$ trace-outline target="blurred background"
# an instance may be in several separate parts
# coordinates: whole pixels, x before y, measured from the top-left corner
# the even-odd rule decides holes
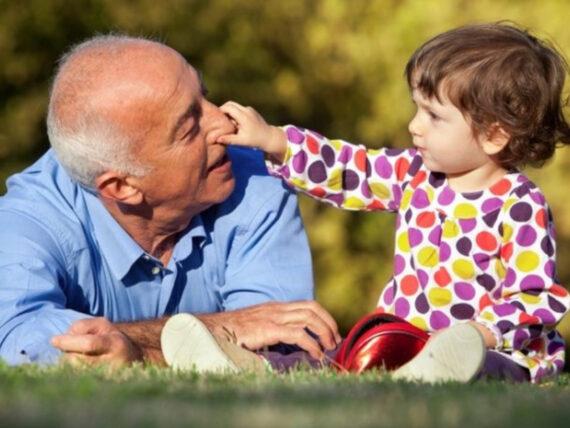
[[[4,194],[6,177],[30,164],[48,148],[44,120],[50,79],[58,58],[69,46],[97,33],[115,32],[152,37],[169,45],[183,54],[191,64],[203,72],[211,101],[221,104],[230,98],[255,107],[273,124],[293,123],[317,130],[326,135],[373,146],[409,146],[407,123],[412,114],[412,106],[403,75],[404,65],[414,50],[429,37],[462,24],[502,20],[514,21],[553,41],[566,58],[570,53],[570,0],[558,0],[201,0],[0,0],[0,194]],[[373,309],[391,270],[394,216],[389,214],[366,214],[342,212],[301,197],[301,206],[314,256],[318,300],[336,317],[344,332],[360,317]],[[570,209],[567,186],[570,178],[570,148],[558,150],[555,159],[539,171],[526,171],[544,190],[553,210],[558,231],[558,269],[562,284],[570,285]],[[567,316],[562,328],[568,340],[570,336],[570,320]]]

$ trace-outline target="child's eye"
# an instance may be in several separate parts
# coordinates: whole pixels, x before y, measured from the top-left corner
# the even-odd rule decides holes
[[[438,115],[431,111],[428,111],[428,114],[430,118],[434,121],[436,121],[440,119],[440,117]]]

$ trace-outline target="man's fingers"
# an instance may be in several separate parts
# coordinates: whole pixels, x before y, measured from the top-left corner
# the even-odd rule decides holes
[[[108,350],[108,341],[106,336],[94,335],[89,334],[81,335],[71,335],[68,334],[64,335],[54,336],[51,340],[52,345],[65,352],[79,353],[87,355],[100,355],[106,353]]]
[[[330,315],[328,311],[323,308],[320,304],[315,301],[298,301],[290,303],[290,309],[294,310],[299,309],[307,309],[313,311],[319,318],[323,320],[334,333],[336,339],[339,344],[341,340],[338,330],[338,326],[334,318]]]
[[[309,353],[310,356],[316,359],[322,359],[324,354],[316,340],[309,335],[304,329],[297,327],[285,327],[286,331],[285,330],[286,336],[279,341],[287,344],[296,345],[302,349]]]
[[[312,310],[304,308],[294,310],[285,312],[276,317],[276,321],[280,323],[294,326],[301,329],[307,328],[318,337],[320,342],[325,348],[330,350],[335,349],[337,344],[336,342],[335,331],[321,318]]]

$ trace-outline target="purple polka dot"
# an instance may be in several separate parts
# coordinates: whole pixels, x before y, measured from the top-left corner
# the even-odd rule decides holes
[[[337,194],[333,194],[331,195],[327,195],[325,199],[330,201],[335,205],[340,206],[343,204],[344,200],[344,199],[343,195]]]
[[[304,151],[300,151],[296,154],[295,154],[292,160],[292,166],[294,170],[298,173],[302,173],[305,169],[307,162],[307,156],[305,152]]]
[[[564,347],[563,343],[555,341],[553,341],[549,343],[547,349],[548,354],[551,355],[561,351],[565,348]]]
[[[405,260],[402,256],[398,254],[399,255],[395,255],[394,260],[394,275],[398,275],[403,272],[403,271],[405,267]]]
[[[539,192],[530,192],[530,196],[533,201],[539,205],[544,205],[546,201],[544,195]]]
[[[422,243],[423,237],[422,232],[419,230],[414,228],[410,228],[408,231],[408,237],[409,243],[411,247],[415,247]]]
[[[420,168],[423,164],[423,161],[420,155],[415,155],[410,165],[408,172],[409,175],[412,176],[416,175]]]
[[[474,315],[475,310],[470,304],[463,303],[453,305],[450,309],[451,314],[455,319],[462,320],[472,319]]]
[[[432,186],[432,187],[437,188],[444,184],[446,179],[445,174],[435,172],[431,172],[429,176],[428,181]]]
[[[529,334],[525,331],[520,329],[515,332],[514,336],[513,345],[514,349],[522,349],[525,344],[525,343],[529,338]]]
[[[469,238],[465,237],[463,237],[458,240],[456,244],[456,248],[459,253],[465,256],[469,256],[470,252],[472,248],[472,244]]]
[[[469,283],[465,282],[458,282],[454,284],[454,290],[456,294],[460,299],[465,300],[470,300],[474,298],[475,294],[475,290],[473,286]]]
[[[556,274],[556,266],[554,261],[552,260],[550,260],[545,263],[544,270],[545,274],[550,278],[554,278]]]
[[[494,306],[494,309],[497,315],[502,316],[506,316],[511,315],[516,312],[516,308],[510,304],[508,303],[502,303],[504,304],[499,304]]]
[[[416,208],[421,209],[426,208],[430,203],[426,192],[422,189],[417,189],[414,193],[411,200],[411,205]]]
[[[290,178],[290,171],[289,167],[285,165],[280,170],[281,175],[285,178],[287,179]]]
[[[438,225],[438,226],[432,229],[428,236],[428,240],[435,246],[439,246],[441,239],[442,231],[441,226]]]
[[[356,172],[355,172],[351,170],[344,170],[342,176],[343,174],[343,179],[342,181],[343,185],[343,189],[348,190],[350,191],[355,189],[358,188],[359,184],[360,184],[360,180]]]
[[[416,271],[416,275],[418,279],[421,288],[424,289],[427,285],[429,281],[429,276],[427,272],[421,269],[417,269]]]
[[[391,148],[387,148],[384,153],[388,156],[391,157],[398,156],[402,154],[408,150],[405,149]]]
[[[491,275],[487,274],[481,274],[476,277],[476,281],[481,285],[488,291],[490,291],[494,289],[496,285],[496,281],[495,280]]]
[[[514,324],[511,322],[506,320],[502,320],[498,322],[497,323],[496,325],[502,334],[504,334],[509,331],[514,327]]]
[[[439,256],[440,262],[445,262],[450,259],[451,253],[451,248],[447,243],[443,242],[442,242],[439,247],[439,252],[440,250]]]
[[[440,329],[448,327],[450,324],[450,320],[447,315],[440,311],[433,311],[431,315],[430,316],[430,326],[435,330],[440,330]]]
[[[551,309],[555,312],[560,313],[562,314],[566,312],[566,306],[551,296],[548,296],[548,304],[550,308]]]
[[[361,193],[364,198],[370,198],[372,197],[372,193],[371,192],[367,181],[363,181],[360,187],[360,189]]]
[[[429,309],[429,304],[427,299],[424,293],[420,293],[422,294],[419,294],[415,301],[415,307],[418,312],[422,314],[428,313]]]
[[[445,187],[442,191],[438,197],[438,201],[440,204],[445,206],[451,204],[455,198],[455,193],[449,187]]]
[[[344,146],[343,146],[340,153],[338,157],[338,161],[343,164],[348,164],[352,157],[352,149],[350,146],[346,145]]]
[[[462,194],[465,199],[472,200],[476,200],[480,198],[483,194],[483,191],[479,191],[475,192],[466,192],[462,193]]]
[[[547,324],[553,324],[556,322],[556,318],[554,316],[549,310],[545,309],[537,309],[531,314],[541,319],[542,323]]]
[[[404,216],[405,222],[409,224],[411,220],[413,213],[411,209],[408,209],[405,214]]]
[[[326,180],[327,177],[326,172],[325,164],[321,161],[315,161],[309,166],[308,171],[308,175],[310,180],[315,183],[320,183]]]
[[[541,248],[544,253],[548,256],[551,257],[554,253],[554,247],[551,239],[547,236],[545,236],[541,241]]]
[[[504,285],[507,287],[509,287],[516,283],[517,276],[515,270],[509,267],[507,270],[505,279],[504,281]]]
[[[392,191],[393,199],[395,202],[396,203],[391,205],[395,208],[397,208],[399,206],[402,198],[402,191],[401,187],[397,185],[393,185],[392,187]]]
[[[408,315],[410,311],[410,307],[409,303],[405,298],[401,297],[396,300],[395,307],[395,314],[398,316],[402,318],[406,318]]]
[[[526,222],[531,218],[532,214],[532,208],[529,203],[523,202],[518,202],[511,207],[510,211],[510,215],[512,219],[518,222]]]
[[[477,253],[473,255],[473,259],[478,267],[482,270],[486,270],[489,266],[490,262],[490,258],[488,254],[482,253]]]
[[[288,140],[292,143],[297,144],[298,144],[302,143],[305,139],[305,138],[304,134],[294,127],[289,127],[286,132]]]
[[[477,224],[476,219],[459,219],[459,224],[461,229],[463,233],[468,233],[475,229],[476,225]]]
[[[535,230],[530,226],[524,224],[519,230],[517,234],[516,241],[519,245],[526,247],[533,245],[537,238],[537,234]]]
[[[484,201],[482,205],[482,209],[483,213],[488,213],[496,210],[502,207],[503,205],[503,201],[499,198],[490,198]]]
[[[383,299],[385,304],[389,306],[390,305],[392,304],[394,297],[394,285],[389,285],[383,292]]]
[[[321,148],[321,154],[322,158],[325,163],[329,168],[333,166],[335,161],[335,153],[331,146],[327,144],[324,144]]]
[[[525,291],[536,290],[543,290],[545,286],[544,280],[540,276],[531,274],[524,277],[521,281],[521,290]]]
[[[390,164],[385,156],[379,156],[376,160],[374,164],[374,168],[377,174],[381,177],[387,179],[391,177],[393,170],[392,166]]]
[[[483,220],[486,225],[490,227],[494,226],[498,218],[501,211],[500,210],[496,210],[488,213],[483,216]]]

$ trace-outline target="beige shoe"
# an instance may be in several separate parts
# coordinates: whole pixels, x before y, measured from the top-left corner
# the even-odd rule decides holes
[[[261,356],[223,338],[216,338],[199,319],[189,314],[184,313],[173,316],[166,322],[161,334],[161,345],[164,358],[168,365],[175,369],[185,371],[232,373],[247,371],[258,373],[265,373],[270,370],[270,366]]]
[[[392,373],[392,379],[433,383],[448,382],[452,381],[466,383],[473,379],[482,368],[486,354],[486,350],[483,338],[479,331],[470,324],[462,323],[451,327],[433,336],[416,357]]]

